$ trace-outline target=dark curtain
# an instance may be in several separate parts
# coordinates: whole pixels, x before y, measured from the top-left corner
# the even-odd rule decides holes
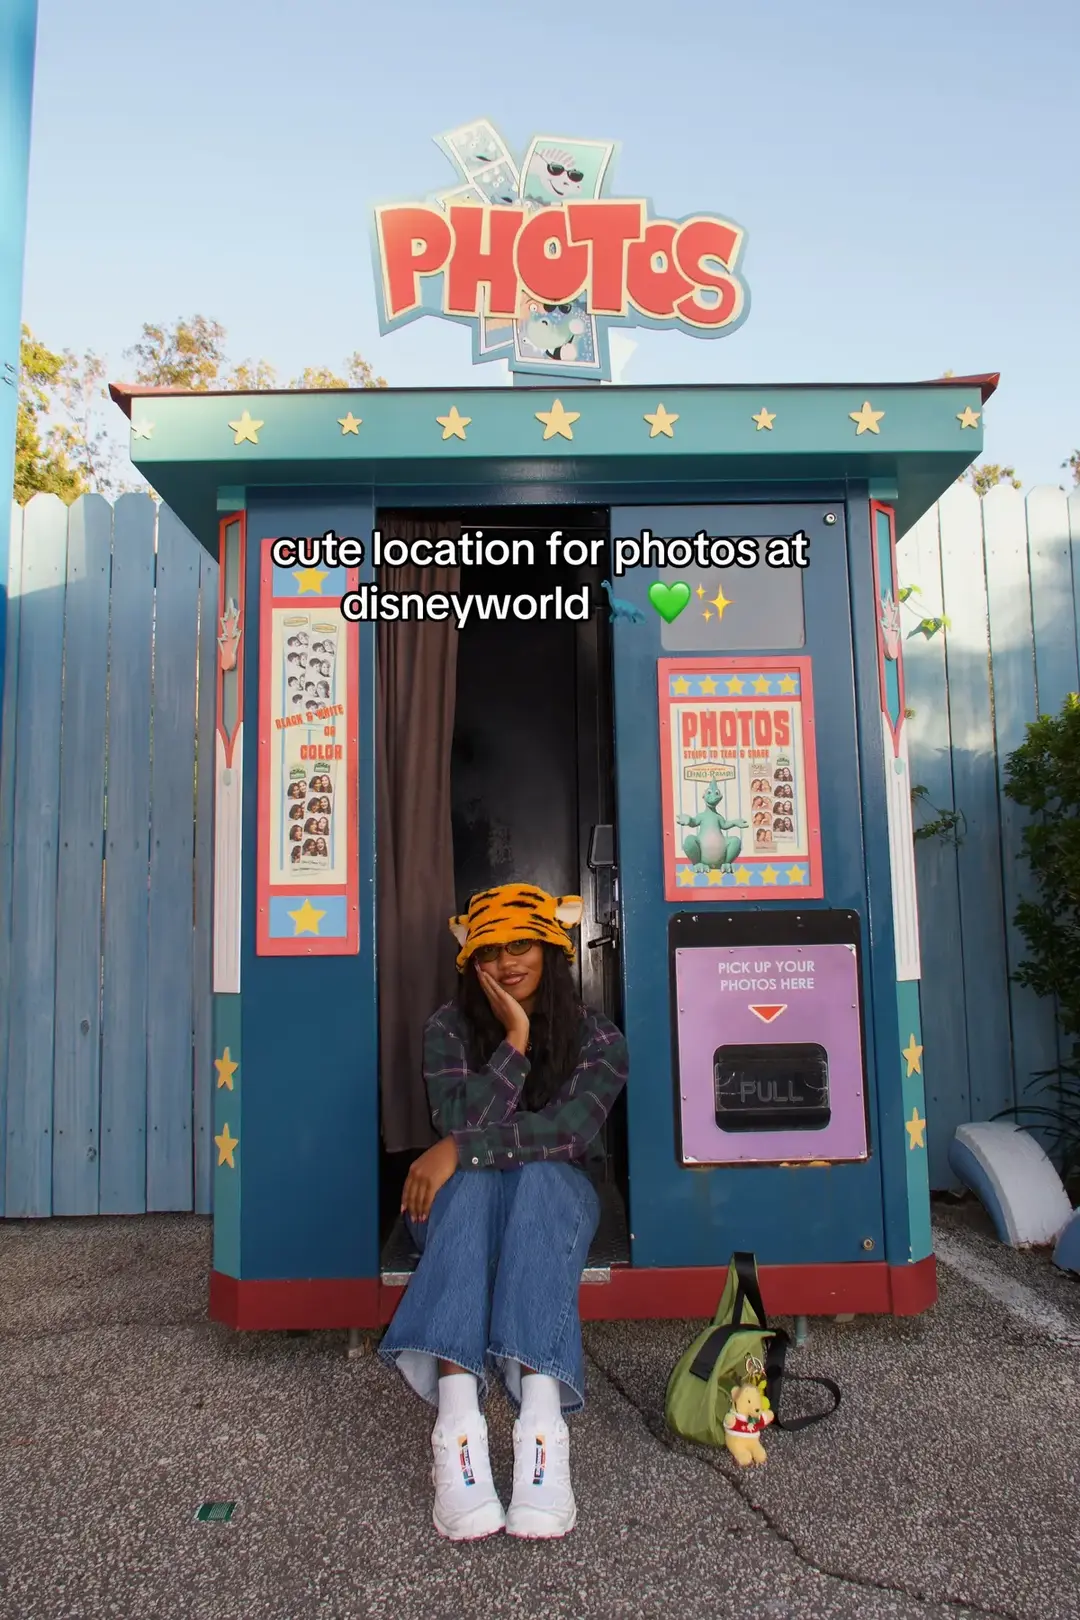
[[[388,1153],[422,1150],[435,1141],[422,1074],[422,1037],[426,1018],[456,990],[455,945],[447,923],[456,910],[451,817],[451,755],[454,725],[458,630],[453,620],[377,624],[376,772],[377,776],[377,893],[380,1072],[383,1141]],[[459,569],[402,567],[379,569],[377,584],[384,591],[455,592],[459,587]],[[413,517],[389,519],[381,525],[386,538],[460,537],[460,525]]]

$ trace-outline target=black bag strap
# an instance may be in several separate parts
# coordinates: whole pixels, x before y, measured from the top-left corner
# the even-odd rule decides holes
[[[767,1390],[777,1429],[786,1432],[797,1432],[825,1419],[837,1410],[841,1401],[841,1391],[834,1381],[825,1377],[793,1374],[785,1370],[786,1353],[790,1345],[789,1335],[782,1330],[773,1330],[766,1344],[766,1366],[765,1371]],[[832,1397],[832,1404],[825,1410],[785,1421],[779,1416],[784,1382],[799,1382],[818,1385],[826,1390]]]
[[[753,1253],[743,1251],[733,1254],[732,1260],[737,1276],[737,1291],[733,1314],[733,1323],[742,1324],[743,1307],[748,1303],[762,1329],[766,1329],[768,1324],[758,1282],[755,1257]]]
[[[710,1378],[716,1362],[729,1339],[738,1335],[757,1335],[759,1330],[752,1325],[733,1323],[729,1323],[712,1328],[702,1344],[689,1369],[692,1375],[707,1382]],[[766,1338],[774,1330],[763,1330]]]

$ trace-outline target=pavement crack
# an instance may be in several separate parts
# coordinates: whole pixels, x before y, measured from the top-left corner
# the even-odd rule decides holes
[[[976,1600],[932,1595],[922,1590],[855,1575],[828,1566],[815,1559],[777,1521],[768,1509],[753,1501],[741,1478],[730,1476],[710,1454],[681,1440],[669,1430],[665,1420],[642,1406],[615,1372],[601,1362],[594,1351],[586,1351],[586,1358],[639,1418],[649,1434],[673,1455],[685,1458],[706,1471],[724,1487],[732,1491],[767,1528],[776,1540],[788,1547],[803,1566],[817,1574],[840,1582],[857,1590],[876,1591],[892,1596],[921,1602],[941,1612],[983,1616],[988,1620],[1030,1620],[1029,1616],[1011,1610],[987,1607]]]

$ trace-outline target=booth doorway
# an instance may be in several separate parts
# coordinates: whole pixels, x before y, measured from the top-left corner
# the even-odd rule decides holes
[[[607,576],[609,517],[607,508],[519,508],[378,514],[383,537],[393,537],[406,517],[412,530],[446,534],[448,525],[494,538],[532,541],[535,566],[466,566],[459,571],[458,597],[550,596],[560,585],[565,596],[588,589],[591,612],[585,620],[479,617],[474,611],[456,637],[450,800],[455,908],[463,913],[473,892],[508,881],[533,881],[556,895],[581,894],[584,904],[576,969],[583,1001],[621,1023],[615,823],[614,738],[611,638],[607,600],[599,582]],[[620,1099],[606,1129],[608,1175],[602,1222],[589,1263],[600,1268],[628,1260],[625,1097]],[[411,1246],[397,1218],[401,1184],[414,1153],[382,1154],[384,1274],[411,1270]],[[556,529],[571,537],[605,542],[595,565],[551,567],[546,542]],[[395,627],[391,634],[409,636],[409,627]]]

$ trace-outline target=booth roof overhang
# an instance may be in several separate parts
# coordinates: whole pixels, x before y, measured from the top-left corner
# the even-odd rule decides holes
[[[733,496],[767,484],[774,500],[786,484],[804,494],[808,484],[830,486],[829,499],[855,483],[896,504],[898,537],[911,528],[983,451],[982,407],[998,385],[997,373],[903,384],[661,385],[487,387],[234,392],[199,392],[112,384],[109,393],[132,422],[131,459],[139,471],[207,549],[216,554],[219,515],[255,488],[375,487],[381,492],[432,487],[432,505],[475,503],[481,489],[498,486],[500,503],[544,504],[544,485],[591,486],[590,503],[633,503],[636,487],[653,499],[667,485],[675,502],[689,485],[730,486]]]

